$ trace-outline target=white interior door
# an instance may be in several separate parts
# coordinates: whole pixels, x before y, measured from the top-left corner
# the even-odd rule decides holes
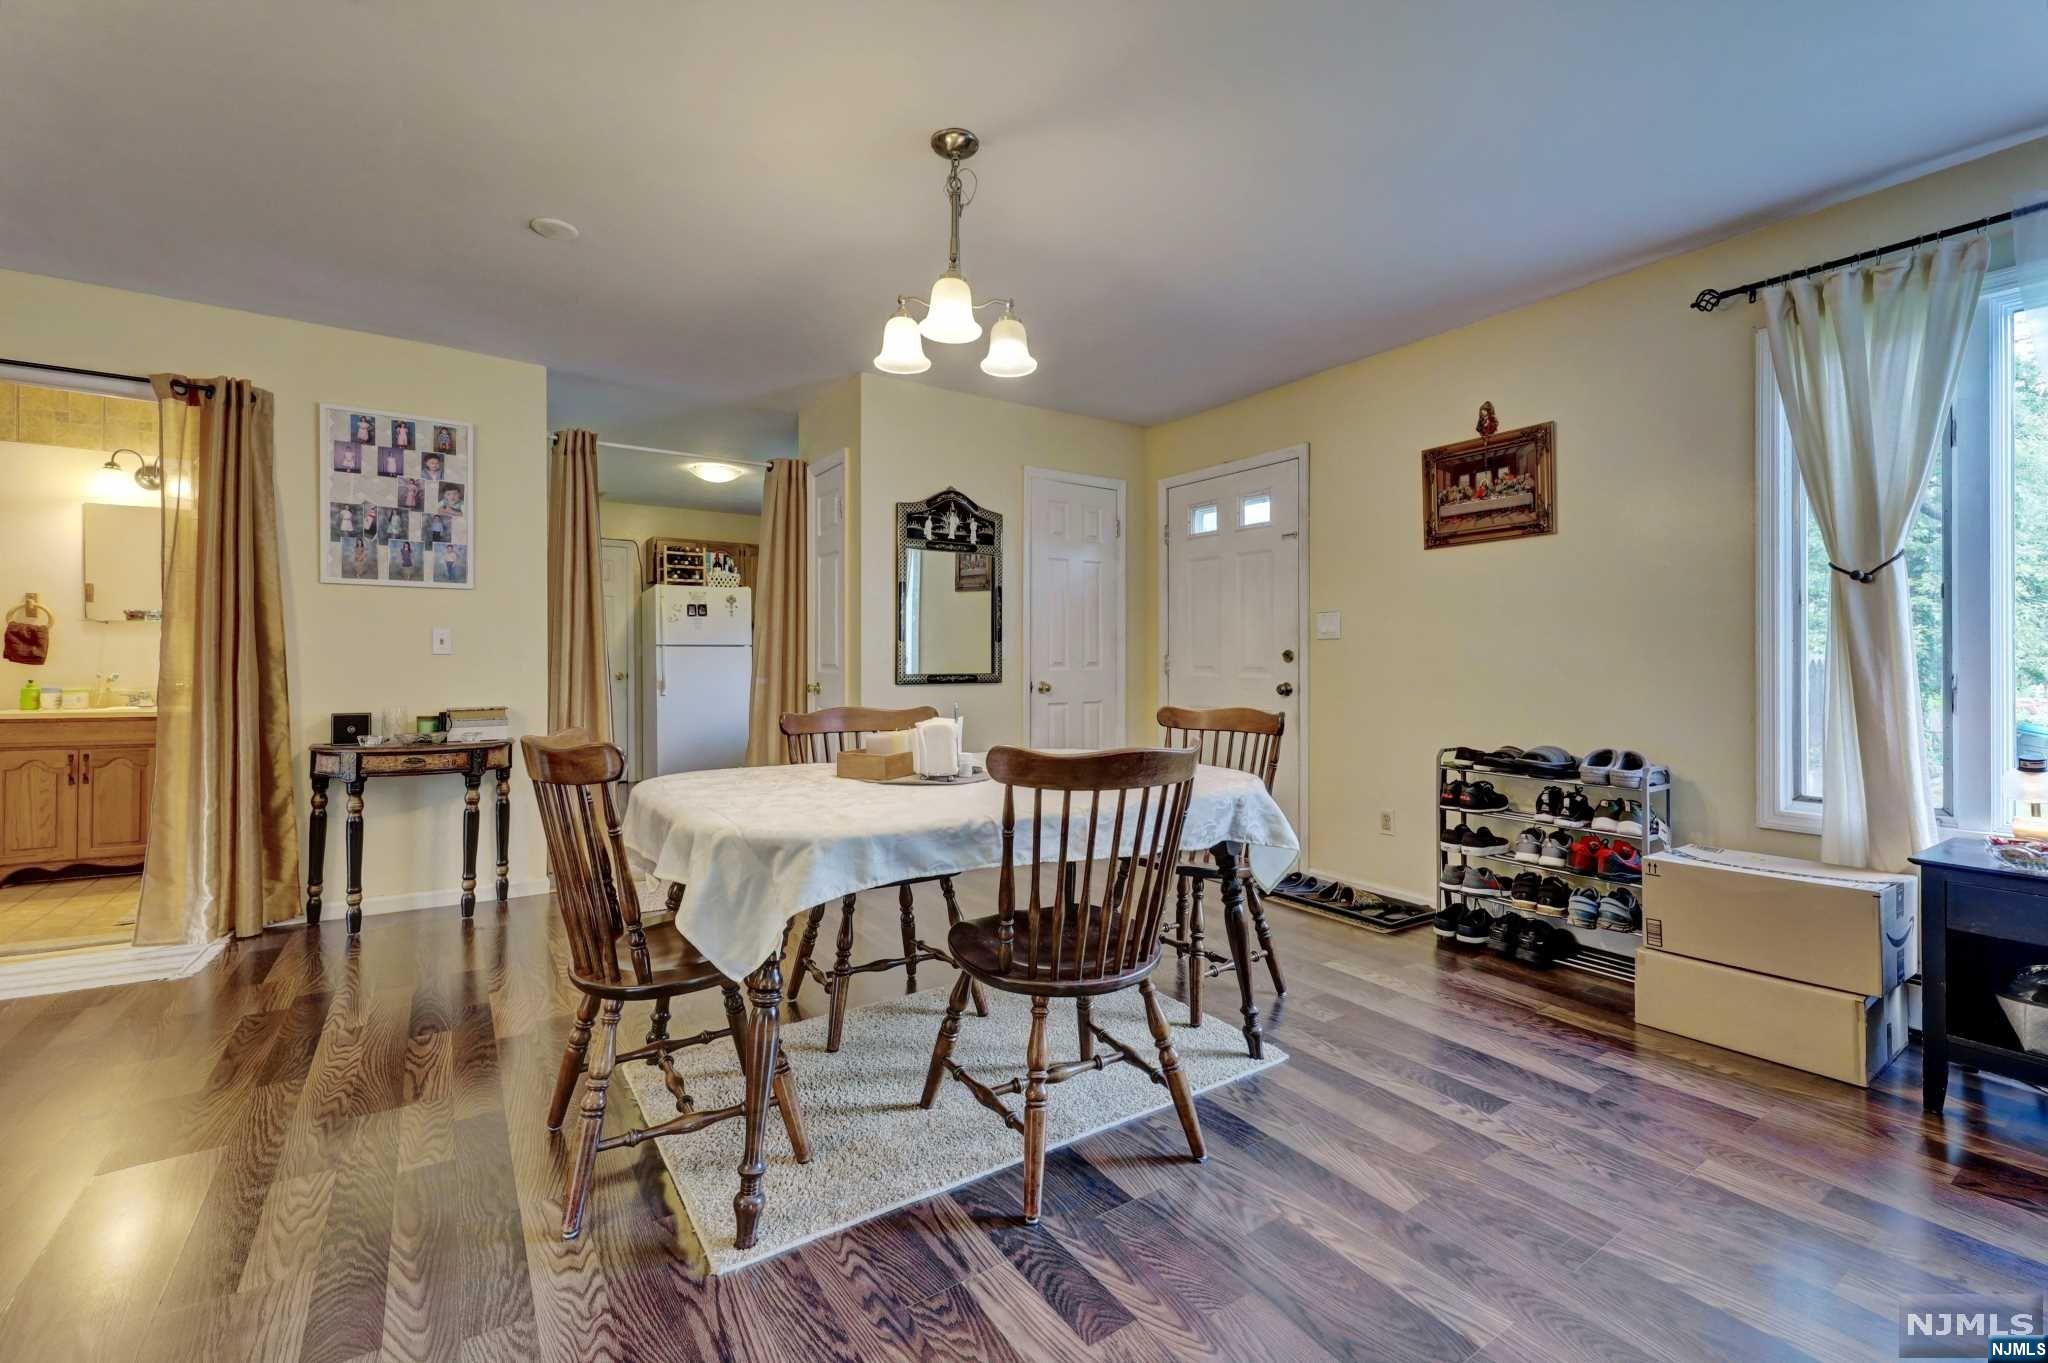
[[[1124,742],[1125,565],[1120,522],[1121,483],[1034,470],[1027,474],[1029,529],[1027,600],[1024,623],[1030,648],[1027,678],[1030,746],[1046,748],[1099,748]]]
[[[1273,795],[1291,821],[1300,828],[1302,735],[1300,727],[1301,638],[1299,458],[1291,458],[1170,487],[1166,511],[1167,628],[1164,695],[1167,703],[1192,708],[1243,706],[1284,715],[1287,729]]]
[[[827,709],[846,703],[845,614],[845,548],[846,536],[845,461],[842,453],[819,461],[810,468],[810,520],[812,543],[810,558],[809,613],[811,633],[811,664],[809,709]]]
[[[637,779],[634,770],[637,747],[638,699],[635,684],[638,656],[638,595],[641,579],[638,545],[632,540],[604,538],[600,544],[601,583],[609,675],[612,740],[625,754],[625,780]]]

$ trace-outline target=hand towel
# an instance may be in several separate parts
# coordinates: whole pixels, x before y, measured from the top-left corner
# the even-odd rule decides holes
[[[31,620],[8,620],[4,629],[4,659],[9,662],[28,665],[40,665],[47,662],[50,644],[50,626]]]

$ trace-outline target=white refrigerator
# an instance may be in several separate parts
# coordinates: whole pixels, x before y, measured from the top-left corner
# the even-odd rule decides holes
[[[679,772],[737,767],[745,765],[753,659],[751,589],[742,587],[690,587],[656,583],[642,592],[641,759],[635,776],[639,779]]]

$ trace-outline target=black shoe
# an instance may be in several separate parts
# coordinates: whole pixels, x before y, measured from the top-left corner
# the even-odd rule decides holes
[[[1489,949],[1505,957],[1513,958],[1521,941],[1531,925],[1528,920],[1517,914],[1510,912],[1496,919],[1490,931],[1487,945]]]
[[[1555,821],[1563,827],[1588,828],[1594,816],[1595,809],[1592,803],[1582,791],[1575,789],[1565,793]]]
[[[1455,931],[1455,940],[1461,945],[1480,946],[1485,944],[1491,931],[1492,917],[1485,909],[1474,905],[1463,910]]]
[[[1521,935],[1514,953],[1516,959],[1526,964],[1540,968],[1548,968],[1554,964],[1556,958],[1553,935],[1556,930],[1546,924],[1536,923]]]
[[[1473,760],[1472,765],[1475,770],[1512,773],[1520,770],[1518,765],[1523,754],[1521,749],[1509,745],[1478,756]]]
[[[1436,937],[1441,940],[1450,940],[1456,937],[1460,920],[1464,910],[1456,904],[1448,904],[1435,916],[1434,929]]]
[[[1541,878],[1536,872],[1524,872],[1517,875],[1512,883],[1509,897],[1517,908],[1534,909],[1539,901]]]
[[[1440,846],[1451,850],[1463,850],[1471,830],[1461,824],[1444,830],[1440,835]]]
[[[1555,961],[1562,961],[1575,954],[1581,949],[1579,939],[1570,931],[1561,925],[1551,929],[1552,954]]]
[[[1466,830],[1462,843],[1462,850],[1469,854],[1498,856],[1505,855],[1508,845],[1507,840],[1483,826]]]
[[[1558,877],[1544,877],[1538,891],[1538,911],[1549,917],[1562,918],[1566,917],[1571,896],[1571,887]]]
[[[1462,807],[1464,803],[1464,796],[1469,784],[1462,779],[1452,781],[1442,788],[1439,802],[1446,807]]]
[[[1559,786],[1546,786],[1535,800],[1532,813],[1536,820],[1546,823],[1555,823],[1563,803],[1564,793]]]
[[[1470,784],[1461,799],[1461,806],[1477,811],[1487,811],[1507,808],[1509,802],[1507,797],[1498,791],[1490,782],[1478,781]]]

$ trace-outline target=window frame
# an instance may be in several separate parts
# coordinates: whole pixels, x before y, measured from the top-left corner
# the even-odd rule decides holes
[[[2016,274],[2008,269],[1987,276],[1954,395],[1949,446],[1943,453],[1946,508],[1944,647],[1948,669],[1945,724],[1945,805],[1936,816],[1943,830],[1994,830],[2010,826],[2003,777],[2012,764],[2014,704],[2011,571],[2012,545],[2012,317],[2022,309]],[[1756,821],[1759,827],[1818,835],[1822,826],[1822,801],[1802,795],[1798,668],[1804,660],[1804,494],[1763,330],[1754,333],[1756,466],[1757,756]],[[1982,554],[1957,551],[1972,544],[1985,546]]]

